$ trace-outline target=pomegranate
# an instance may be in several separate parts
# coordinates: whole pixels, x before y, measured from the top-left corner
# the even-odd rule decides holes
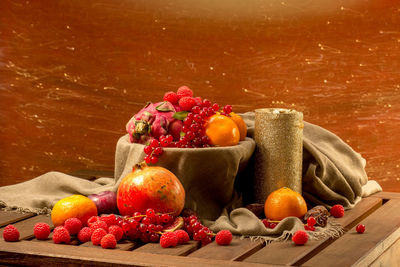
[[[135,166],[132,172],[123,178],[118,188],[117,197],[117,206],[121,215],[132,215],[133,213],[138,211],[144,214],[149,207],[160,213],[169,213],[174,216],[178,216],[181,212],[184,206],[185,200],[185,191],[179,179],[171,172],[165,168],[156,166],[149,166],[143,162]]]

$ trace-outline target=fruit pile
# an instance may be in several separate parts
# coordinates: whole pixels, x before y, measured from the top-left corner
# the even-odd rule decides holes
[[[217,244],[222,245],[229,245],[232,240],[232,235],[228,230],[223,230],[215,234],[208,228],[202,225],[196,216],[192,215],[185,217],[175,217],[166,213],[161,214],[156,212],[152,209],[147,209],[145,213],[136,212],[131,216],[122,216],[114,214],[104,214],[90,217],[86,227],[79,218],[74,217],[67,219],[63,224],[56,227],[53,231],[52,239],[55,244],[66,244],[70,243],[72,239],[77,239],[80,243],[90,242],[94,245],[109,249],[115,248],[118,242],[124,239],[146,243],[159,243],[162,248],[174,247],[180,244],[185,244],[192,240],[200,241],[203,246],[209,244],[215,238]],[[50,226],[46,223],[40,222],[35,225],[33,231],[37,240],[47,240],[51,232]],[[19,240],[19,231],[14,225],[9,225],[4,228],[3,237],[5,241],[14,242]]]
[[[213,103],[209,100],[193,96],[193,91],[186,86],[182,86],[175,92],[170,91],[165,93],[162,102],[154,103],[149,103],[141,110],[127,123],[126,128],[131,142],[145,144],[144,151],[146,155],[145,162],[154,164],[158,162],[158,158],[163,154],[163,148],[167,147],[190,148],[204,148],[212,146],[233,146],[245,139],[247,132],[247,126],[241,117],[232,111],[232,105],[225,105],[222,109],[217,103]]]

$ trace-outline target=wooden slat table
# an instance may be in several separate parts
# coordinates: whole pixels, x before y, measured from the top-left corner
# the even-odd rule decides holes
[[[291,241],[271,243],[267,245],[235,237],[230,246],[218,246],[214,242],[201,248],[198,242],[192,241],[185,245],[164,249],[157,244],[143,244],[126,240],[119,243],[116,249],[108,250],[93,245],[89,243],[81,244],[76,240],[72,241],[70,245],[54,244],[51,239],[44,241],[40,241],[33,238],[33,225],[40,221],[52,223],[48,216],[7,212],[0,212],[0,226],[1,232],[6,225],[12,223],[21,231],[21,242],[5,242],[1,237],[0,242],[0,264],[21,265],[53,265],[57,264],[103,266],[133,265],[138,266],[280,266],[386,266],[400,266],[400,256],[397,252],[400,248],[400,193],[390,193],[382,192],[363,199],[353,210],[346,211],[345,216],[335,220],[340,223],[346,230],[345,234],[336,239],[326,239],[318,241],[309,241],[305,246],[295,246]],[[361,222],[367,226],[364,234],[357,234],[354,226]]]

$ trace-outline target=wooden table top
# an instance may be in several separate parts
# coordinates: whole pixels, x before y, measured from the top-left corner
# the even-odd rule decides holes
[[[353,209],[346,211],[343,218],[330,218],[341,225],[346,231],[340,238],[326,238],[319,240],[311,240],[303,246],[295,246],[292,241],[278,242],[265,244],[235,237],[229,246],[219,246],[214,242],[202,247],[198,242],[191,241],[187,244],[171,248],[161,248],[159,244],[151,243],[145,244],[133,241],[120,241],[115,249],[103,249],[88,242],[82,244],[74,237],[69,245],[61,244],[54,244],[51,239],[42,241],[34,238],[33,227],[37,222],[47,222],[51,224],[50,216],[27,214],[22,215],[16,213],[0,211],[0,233],[5,226],[11,223],[20,230],[21,241],[15,242],[5,242],[1,237],[0,242],[0,264],[35,265],[62,265],[67,264],[71,266],[83,265],[98,266],[124,266],[128,265],[141,266],[265,266],[370,266],[392,266],[400,261],[398,251],[400,244],[400,214],[398,210],[400,206],[400,194],[382,192],[363,199]],[[359,234],[355,231],[355,227],[358,223],[362,223],[366,226],[366,230],[363,234]]]
[[[244,112],[263,107],[277,107],[292,108],[303,112],[305,120],[326,128],[338,135],[367,159],[367,172],[370,178],[378,180],[386,191],[400,191],[400,60],[400,2],[395,0],[311,1],[284,0],[212,1],[147,1],[143,0],[33,1],[2,0],[0,6],[0,186],[22,182],[49,171],[69,171],[79,169],[113,170],[116,141],[125,133],[125,123],[148,101],[160,101],[165,91],[175,90],[182,85],[189,85],[198,95],[223,105],[232,104],[235,112]]]

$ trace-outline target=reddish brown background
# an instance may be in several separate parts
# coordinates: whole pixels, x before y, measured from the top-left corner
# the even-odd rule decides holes
[[[367,159],[367,171],[370,178],[378,180],[386,191],[400,191],[400,11],[400,1],[368,0],[339,1],[335,0],[284,1],[252,0],[213,1],[209,0],[187,1],[104,0],[96,1],[20,1],[2,0],[0,4],[0,185],[15,184],[53,170],[65,172],[80,169],[112,170],[114,166],[114,153],[117,140],[124,132],[125,123],[148,101],[159,101],[166,90],[175,90],[182,85],[189,85],[196,94],[222,104],[232,104],[236,112],[243,112],[262,107],[282,107],[293,108],[303,112],[306,121],[318,124],[336,133]]]

